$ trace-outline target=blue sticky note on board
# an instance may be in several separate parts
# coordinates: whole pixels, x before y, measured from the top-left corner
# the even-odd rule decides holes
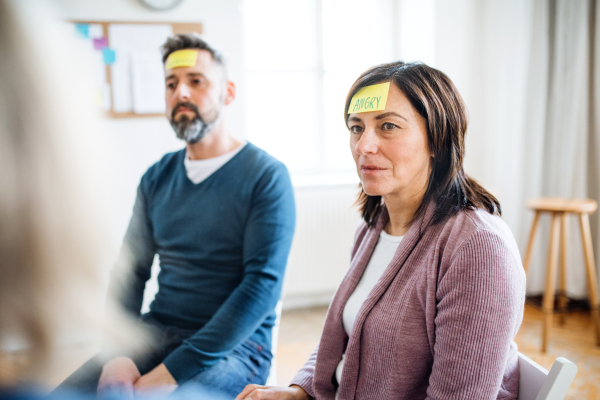
[[[76,32],[81,36],[85,38],[89,38],[89,24],[76,23],[75,26]]]
[[[115,62],[116,60],[116,52],[113,50],[109,48],[106,48],[102,49],[103,60],[105,64],[109,65]]]

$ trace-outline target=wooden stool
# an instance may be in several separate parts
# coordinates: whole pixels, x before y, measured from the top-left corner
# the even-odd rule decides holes
[[[549,332],[553,319],[557,269],[559,250],[559,233],[560,235],[560,263],[558,304],[560,308],[567,306],[566,284],[567,234],[567,214],[572,213],[577,214],[580,225],[586,269],[588,293],[592,319],[596,337],[596,344],[600,346],[600,329],[599,300],[593,251],[589,220],[589,214],[595,212],[598,206],[596,201],[589,199],[538,198],[526,201],[527,207],[535,212],[523,265],[526,275],[531,260],[533,245],[540,215],[546,212],[551,213],[551,228],[546,273],[546,282],[542,305],[542,310],[544,314],[544,319],[542,343],[542,351],[546,352],[549,339]],[[564,322],[562,315],[560,322]]]

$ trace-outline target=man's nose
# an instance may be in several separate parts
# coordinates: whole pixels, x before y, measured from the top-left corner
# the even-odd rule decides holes
[[[186,100],[190,98],[190,89],[186,84],[182,83],[180,83],[177,87],[177,96],[179,100]]]
[[[365,129],[361,136],[356,144],[356,152],[362,155],[369,154],[376,154],[378,147],[378,138],[376,134],[374,129]]]

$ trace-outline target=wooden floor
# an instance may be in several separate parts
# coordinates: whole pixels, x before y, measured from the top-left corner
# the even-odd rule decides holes
[[[555,316],[554,324],[551,330],[548,352],[545,354],[541,352],[542,312],[532,307],[526,306],[525,316],[521,327],[515,339],[521,352],[549,370],[557,357],[565,357],[577,365],[578,371],[573,383],[570,388],[566,398],[570,400],[600,400],[600,347],[596,346],[592,327],[591,318],[588,312],[579,311],[565,315],[565,325],[559,325],[558,316]]]
[[[523,323],[515,339],[520,351],[549,370],[556,358],[562,356],[576,363],[578,367],[578,372],[566,398],[570,400],[600,400],[600,347],[595,346],[590,317],[588,313],[579,312],[566,315],[565,324],[560,326],[557,319],[551,331],[551,338],[547,355],[541,352],[542,313],[532,307],[526,306]],[[279,385],[287,385],[318,343],[319,338],[326,312],[326,307],[287,311],[282,316],[278,349],[277,376]]]

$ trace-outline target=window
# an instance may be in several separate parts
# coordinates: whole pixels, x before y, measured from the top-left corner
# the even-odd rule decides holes
[[[368,67],[398,59],[399,38],[401,33],[397,25],[400,6],[405,3],[417,3],[417,0],[372,0],[368,2],[353,0],[244,0],[244,45],[245,51],[247,130],[249,140],[284,162],[294,176],[310,174],[345,174],[355,176],[355,169],[349,148],[349,135],[344,123],[343,114],[346,95],[355,79]],[[418,0],[418,4],[433,3],[434,0]]]

